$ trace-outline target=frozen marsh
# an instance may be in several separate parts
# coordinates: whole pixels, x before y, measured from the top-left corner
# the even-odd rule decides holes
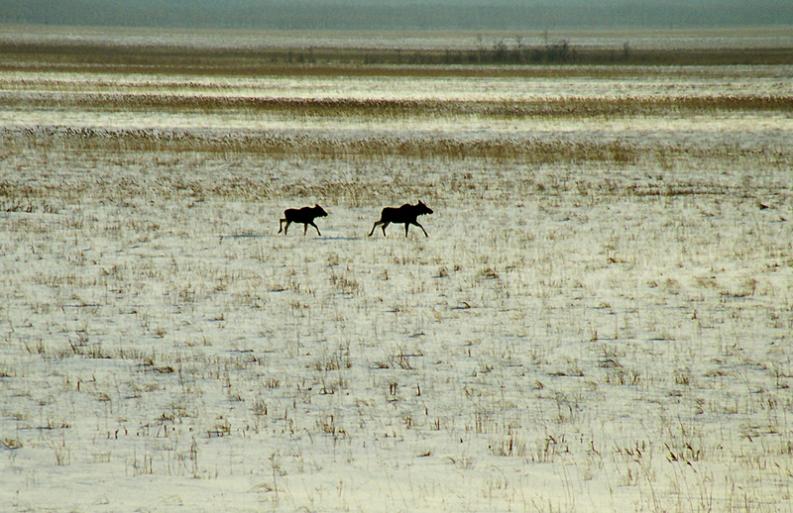
[[[74,512],[269,511],[792,512],[793,468],[793,71],[789,65],[765,66],[512,68],[512,76],[465,75],[304,74],[261,76],[116,70],[22,69],[3,61],[0,78],[0,510]],[[435,210],[406,238],[398,227],[366,237],[381,208],[419,199]],[[276,233],[282,210],[316,203],[330,215],[316,220],[324,236],[293,227],[287,237]]]

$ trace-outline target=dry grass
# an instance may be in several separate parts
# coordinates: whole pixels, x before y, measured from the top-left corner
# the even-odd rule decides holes
[[[391,99],[324,98],[317,99],[144,93],[80,93],[65,95],[35,93],[22,95],[8,94],[0,96],[0,107],[13,108],[71,108],[95,111],[193,111],[211,112],[232,110],[276,113],[294,116],[323,116],[346,117],[355,116],[394,117],[483,116],[498,118],[545,118],[662,115],[670,113],[693,113],[723,111],[793,112],[793,97],[785,95],[774,96],[732,95],[628,97],[581,97],[547,98],[539,100],[491,101],[466,100],[460,101]]]
[[[717,160],[755,160],[773,168],[786,168],[793,160],[793,152],[790,148],[738,147],[729,143],[705,145],[688,145],[655,143],[649,144],[621,141],[546,139],[460,139],[448,136],[433,137],[423,136],[404,137],[378,134],[369,136],[335,137],[327,134],[259,131],[215,131],[127,129],[108,129],[52,127],[35,130],[0,129],[0,140],[6,155],[20,155],[32,150],[45,154],[49,152],[73,152],[87,158],[107,152],[132,155],[140,151],[153,155],[170,153],[221,157],[246,155],[285,160],[295,159],[344,160],[402,158],[452,160],[482,159],[497,162],[519,162],[525,165],[601,163],[621,168],[643,161],[659,163],[663,168],[671,168],[681,162]],[[640,186],[636,186],[636,194],[656,194]],[[241,191],[249,190],[249,184],[243,183],[238,186]],[[227,188],[233,185],[220,183],[216,187]]]
[[[366,156],[372,158],[389,156],[456,159],[479,158],[503,160],[519,159],[532,163],[543,163],[565,161],[604,161],[631,162],[639,158],[639,149],[619,142],[578,142],[535,140],[462,140],[446,137],[364,136],[346,139],[312,134],[290,134],[263,132],[199,132],[188,130],[106,129],[56,127],[34,131],[21,131],[7,130],[0,132],[0,139],[6,148],[68,149],[84,152],[199,152],[229,154],[251,153],[273,156],[336,159],[358,156]]]
[[[54,72],[43,79],[5,78],[7,107],[31,121],[0,129],[0,263],[2,337],[0,451],[7,460],[0,495],[16,510],[82,510],[101,503],[122,510],[138,507],[141,485],[149,486],[151,502],[168,511],[193,506],[222,511],[233,493],[234,507],[278,511],[326,509],[388,511],[396,506],[418,511],[609,511],[626,507],[644,511],[789,511],[792,437],[786,413],[790,411],[793,251],[790,218],[792,151],[779,135],[689,137],[685,113],[735,111],[722,122],[741,121],[743,112],[789,112],[788,97],[551,98],[543,102],[259,99],[152,94],[165,84],[201,93],[212,82],[173,76],[113,95],[114,79],[138,86],[113,72],[88,78],[89,96],[76,79]],[[535,130],[532,119],[505,133],[500,118],[557,116],[568,129],[587,117],[619,115],[628,122],[652,111],[648,138],[598,133],[598,122],[577,133]],[[381,206],[422,198],[436,210],[424,223],[430,235],[366,237]],[[276,234],[282,209],[317,202],[328,208],[320,237]],[[163,127],[187,111],[210,112],[208,127],[115,129],[113,112],[149,108]],[[241,129],[220,113],[343,118],[337,124],[302,120],[292,129]],[[463,117],[480,118],[482,132],[461,133],[455,124]],[[380,130],[369,119],[404,117],[394,131]],[[221,73],[224,54],[209,54],[208,73]],[[166,52],[151,61],[159,73],[170,60]],[[439,126],[411,119],[439,114]],[[683,123],[660,125],[679,109]],[[75,56],[66,48],[57,70]],[[174,59],[176,69],[195,69]]]
[[[520,201],[535,197],[549,198],[550,203],[574,196],[579,205],[595,205],[632,198],[648,202],[686,201],[715,203],[736,197],[761,209],[761,204],[777,206],[788,203],[791,191],[785,181],[759,176],[753,182],[739,183],[719,166],[713,167],[712,162],[727,162],[741,170],[762,161],[765,172],[781,178],[793,158],[790,154],[774,164],[768,156],[748,150],[738,154],[728,145],[718,151],[654,147],[642,154],[638,148],[601,147],[593,149],[607,160],[563,160],[571,155],[558,153],[565,145],[546,142],[530,147],[537,152],[547,150],[546,162],[539,162],[540,156],[499,160],[436,154],[423,159],[418,169],[407,165],[417,157],[410,155],[314,155],[299,152],[299,167],[314,177],[310,179],[282,176],[279,170],[295,166],[295,154],[239,153],[196,151],[116,150],[102,152],[98,143],[87,150],[59,143],[22,149],[9,160],[21,163],[15,171],[0,175],[0,212],[12,214],[57,214],[89,197],[94,201],[130,206],[143,202],[183,201],[192,209],[210,201],[256,203],[263,201],[316,202],[326,205],[375,208],[403,198],[424,198],[432,203],[456,201]],[[691,165],[724,180],[706,179],[681,171]],[[673,159],[673,168],[646,175],[644,168]],[[160,220],[152,219],[135,227],[143,231],[159,230]],[[637,162],[615,160],[614,151],[637,155]],[[482,268],[482,279],[497,279],[501,274],[492,268]],[[31,162],[31,155],[47,154],[49,162]],[[451,267],[441,265],[440,277],[449,277]],[[625,263],[617,253],[608,255],[608,261]],[[142,174],[136,170],[142,165],[157,172]],[[68,172],[53,168],[52,162],[59,162]],[[56,185],[46,177],[64,176]],[[510,174],[494,181],[493,172]],[[589,170],[584,175],[573,172],[583,166]],[[360,171],[349,173],[349,165],[360,166]],[[370,179],[360,180],[361,173],[373,173]],[[376,178],[380,168],[389,178]],[[548,172],[548,168],[569,170],[564,172]],[[42,227],[34,224],[28,228],[35,231]]]
[[[373,461],[366,483],[396,482],[412,509],[455,512],[471,504],[484,511],[597,511],[634,504],[643,511],[786,511],[792,435],[784,413],[790,409],[790,226],[774,221],[791,199],[785,170],[758,177],[755,158],[736,163],[737,173],[703,159],[671,172],[640,163],[617,171],[599,162],[531,167],[514,160],[497,167],[478,160],[367,159],[368,171],[345,176],[347,160],[313,162],[302,155],[276,160],[260,154],[81,151],[58,142],[49,147],[30,147],[1,161],[0,202],[31,203],[32,211],[3,214],[4,316],[9,326],[0,373],[7,391],[5,449],[13,465],[38,473],[40,482],[62,483],[63,469],[90,482],[112,473],[117,497],[136,497],[142,479],[156,479],[169,494],[184,494],[186,504],[198,504],[194,490],[226,490],[233,480],[247,479],[237,501],[254,509],[278,490],[284,503],[274,511],[299,510],[317,490],[337,509],[371,507],[372,501],[337,489],[360,491],[361,466]],[[431,237],[365,238],[376,208],[348,208],[350,197],[379,193],[378,203],[412,193],[431,198],[436,213],[425,221]],[[279,208],[315,195],[338,206],[322,227],[325,238],[276,235]],[[38,489],[17,485],[29,510],[47,503]],[[585,488],[614,491],[588,494],[602,503],[573,505]],[[467,493],[453,505],[429,503],[458,495]],[[69,202],[52,215],[39,207]],[[773,204],[767,211],[754,206],[759,197]],[[433,486],[410,491],[419,477]],[[382,171],[394,176],[385,188]],[[512,226],[516,211],[525,224]]]
[[[560,69],[508,67],[504,64],[532,65],[545,64],[606,65],[606,69],[594,73],[609,73],[610,65],[646,66],[775,65],[793,63],[793,51],[788,48],[729,48],[707,49],[644,49],[561,47],[557,44],[541,46],[479,48],[462,50],[428,49],[422,50],[334,47],[298,48],[198,48],[162,45],[120,45],[93,43],[24,43],[2,42],[0,46],[0,71],[47,71],[58,70],[91,73],[111,68],[118,72],[249,76],[266,75],[325,75],[476,76],[489,75],[534,77],[543,76],[587,76],[594,72],[567,67]]]

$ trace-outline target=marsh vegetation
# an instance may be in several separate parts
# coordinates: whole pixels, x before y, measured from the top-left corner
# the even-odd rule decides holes
[[[793,339],[793,176],[792,66],[784,65],[722,66],[478,66],[249,67],[243,60],[236,72],[209,63],[205,73],[168,55],[145,62],[69,63],[48,50],[27,61],[4,53],[0,76],[0,489],[0,502],[11,510],[207,511],[557,511],[790,512],[793,467]],[[366,237],[381,208],[420,199],[435,211],[421,221],[432,235]],[[276,226],[285,208],[319,203],[333,215],[322,219],[322,237],[279,237]]]

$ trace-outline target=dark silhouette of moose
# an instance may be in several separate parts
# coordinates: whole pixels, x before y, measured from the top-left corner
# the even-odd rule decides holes
[[[279,220],[279,234],[282,230],[286,236],[289,226],[292,222],[304,224],[304,235],[305,237],[308,225],[313,226],[317,231],[318,235],[321,235],[320,231],[314,222],[315,217],[326,217],[328,214],[322,207],[317,204],[313,207],[305,207],[298,209],[286,209],[284,212],[284,218]]]
[[[421,228],[427,238],[429,236],[423,226],[417,220],[418,215],[432,214],[433,210],[420,201],[415,205],[405,204],[398,208],[392,207],[386,207],[382,209],[380,220],[375,222],[369,236],[373,234],[377,226],[381,225],[384,236],[386,236],[386,228],[390,223],[401,224],[405,224],[405,235],[407,238],[409,226],[412,224]]]

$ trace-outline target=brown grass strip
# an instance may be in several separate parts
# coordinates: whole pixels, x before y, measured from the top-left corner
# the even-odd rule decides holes
[[[70,108],[97,111],[245,111],[268,112],[302,116],[347,117],[351,116],[394,117],[483,116],[501,118],[582,117],[659,115],[674,112],[751,111],[793,112],[793,96],[756,96],[742,95],[625,97],[609,98],[568,97],[521,101],[487,101],[372,99],[318,99],[193,95],[120,93],[108,94],[104,93],[92,94],[7,93],[0,95],[0,108]]]
[[[445,49],[349,48],[315,47],[303,48],[199,48],[178,46],[120,45],[93,43],[17,43],[0,41],[0,70],[11,71],[30,70],[49,71],[188,74],[243,76],[277,75],[304,76],[350,75],[355,76],[383,75],[388,76],[587,76],[595,74],[613,74],[612,67],[661,66],[767,65],[793,64],[793,49],[780,47],[759,48],[651,49],[625,49],[584,47],[530,46],[515,48],[478,48],[455,50]],[[583,65],[601,66],[600,70],[583,70],[577,67]],[[634,72],[646,75],[647,70]]]

